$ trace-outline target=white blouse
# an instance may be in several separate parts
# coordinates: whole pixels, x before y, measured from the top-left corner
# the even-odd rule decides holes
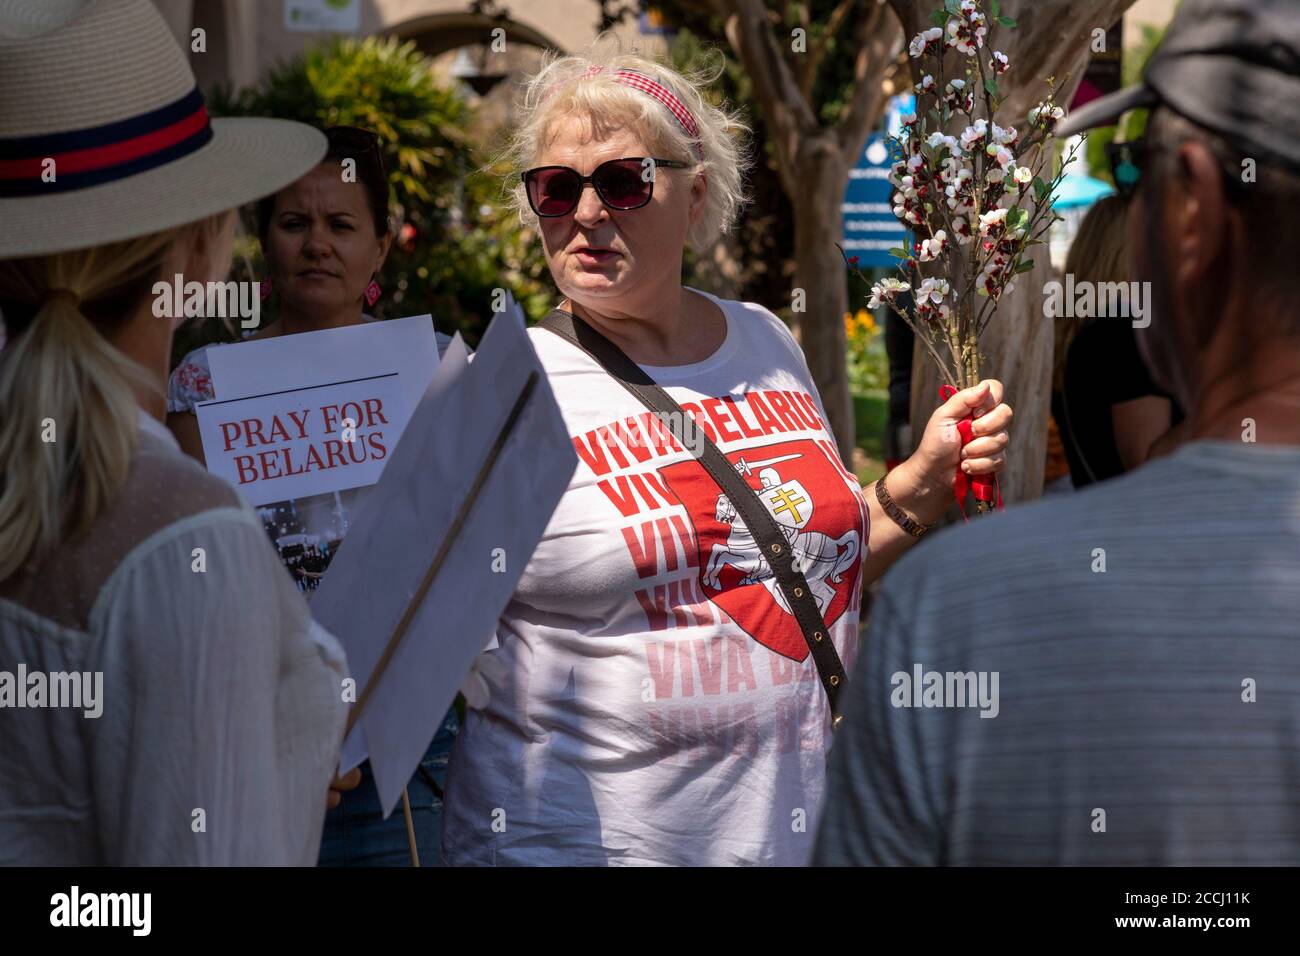
[[[315,865],[319,848],[329,781],[335,771],[346,713],[340,689],[347,665],[337,641],[312,621],[304,599],[285,573],[254,513],[234,492],[181,453],[170,433],[154,419],[141,414],[140,441],[126,484],[85,537],[61,544],[54,554],[0,584],[0,865]]]

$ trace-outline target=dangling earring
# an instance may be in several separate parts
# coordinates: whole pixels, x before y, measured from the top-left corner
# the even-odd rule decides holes
[[[262,302],[268,299],[272,291],[272,282],[269,276],[259,282],[259,297]]]
[[[368,307],[373,307],[382,294],[382,290],[376,279],[372,279],[366,288],[364,294]]]

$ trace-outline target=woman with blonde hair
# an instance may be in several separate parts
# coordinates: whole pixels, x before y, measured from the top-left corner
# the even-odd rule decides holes
[[[1075,290],[1090,290],[1093,307],[1080,317],[1074,307],[1055,319],[1055,346],[1052,412],[1067,462],[1072,483],[1077,488],[1118,475],[1137,467],[1151,456],[1152,445],[1183,418],[1170,397],[1154,385],[1138,351],[1133,322],[1142,320],[1135,313],[1128,256],[1126,203],[1120,196],[1107,196],[1093,205],[1085,216],[1066,256],[1065,271]],[[1124,294],[1112,296],[1108,290],[1122,288]],[[1144,310],[1149,316],[1150,302],[1143,298]],[[1110,314],[1112,302],[1121,306]]]
[[[990,381],[959,393],[933,415],[915,454],[867,490],[843,467],[803,354],[785,324],[761,304],[722,300],[681,283],[684,247],[707,253],[744,203],[739,121],[701,95],[708,77],[686,77],[657,62],[598,43],[589,56],[552,56],[528,82],[509,154],[521,178],[512,195],[524,222],[537,230],[561,302],[531,334],[579,455],[577,470],[499,625],[483,674],[486,691],[472,704],[449,766],[442,850],[452,864],[799,864],[808,858],[824,784],[824,764],[844,662],[855,654],[861,590],[946,510],[956,469],[986,475],[1002,468],[1011,410],[1001,403],[1001,384]],[[971,413],[977,438],[962,451],[944,432]]]
[[[279,319],[246,337],[250,341],[358,325],[376,321],[364,310],[375,305],[381,291],[377,278],[394,236],[389,210],[389,181],[379,137],[372,131],[354,127],[329,127],[323,131],[328,144],[326,155],[307,175],[258,201],[258,234],[267,271],[260,291],[278,296]],[[401,814],[384,819],[368,761],[361,765],[358,784],[326,817],[320,865],[408,865],[410,861],[406,827]],[[172,372],[168,387],[166,423],[183,451],[203,463],[204,455],[195,408],[197,403],[215,399],[209,359],[210,345],[189,352]],[[422,865],[435,865],[441,803],[435,772],[444,766],[458,728],[457,712],[451,708],[407,787]],[[371,489],[366,486],[295,502],[295,510],[310,523],[309,508],[350,514]],[[305,593],[316,589],[337,546],[336,542],[325,557],[314,546],[287,567]],[[450,336],[434,332],[440,355],[450,343]],[[268,392],[281,386],[274,379],[265,382]],[[345,164],[349,164],[353,175],[340,175]]]
[[[199,282],[222,279],[229,268],[235,208],[293,181],[315,165],[326,149],[322,134],[294,122],[208,119],[185,55],[148,0],[62,4],[12,3],[0,10],[0,302],[7,342],[0,354],[0,763],[0,865],[314,864],[342,731],[345,663],[337,641],[313,624],[301,596],[288,580],[251,509],[230,488],[183,455],[162,422],[173,321],[154,312],[176,275]]]

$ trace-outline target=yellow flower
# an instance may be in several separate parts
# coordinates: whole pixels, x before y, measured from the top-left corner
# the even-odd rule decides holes
[[[851,341],[857,341],[869,339],[878,333],[878,326],[871,312],[865,308],[861,308],[855,313],[845,313],[844,318],[846,337]]]

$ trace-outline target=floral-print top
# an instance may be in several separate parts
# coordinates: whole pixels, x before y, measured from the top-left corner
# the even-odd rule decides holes
[[[193,411],[195,404],[215,398],[207,355],[208,346],[204,346],[187,354],[170,376],[168,384],[167,405],[167,413]]]
[[[207,353],[210,348],[227,343],[213,343],[191,351],[184,356],[169,378],[167,394],[167,413],[180,412],[193,412],[195,404],[215,399]],[[249,329],[241,336],[242,340],[248,340],[254,332]]]

